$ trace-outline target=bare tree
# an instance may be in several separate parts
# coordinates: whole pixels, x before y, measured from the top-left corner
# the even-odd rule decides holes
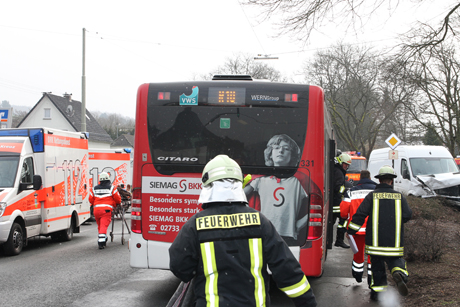
[[[420,144],[423,134],[418,125],[412,121],[409,106],[416,103],[417,99],[417,89],[407,76],[405,72],[400,66],[405,64],[398,56],[386,56],[383,60],[380,69],[382,76],[380,84],[380,88],[383,94],[383,102],[389,101],[390,103],[382,105],[383,108],[388,108],[387,112],[391,110],[396,103],[396,109],[391,113],[391,116],[387,116],[380,128],[380,134],[376,142],[376,146],[386,146],[384,140],[393,133],[399,136],[405,144]]]
[[[409,61],[404,63],[405,73],[407,79],[416,87],[419,92],[417,101],[413,101],[405,106],[410,112],[412,119],[419,124],[421,130],[426,131],[427,129],[434,128],[439,138],[442,139],[445,145],[452,154],[457,154],[460,143],[460,61],[456,46],[445,42],[428,49],[422,50],[414,54]]]
[[[305,74],[308,78],[308,83],[315,83],[324,88],[326,101],[341,149],[361,151],[366,157],[374,147],[381,128],[394,114],[403,99],[402,92],[395,87],[396,80],[385,80],[382,70],[384,60],[374,51],[370,48],[363,48],[340,44],[328,50],[318,52],[313,60],[304,66]]]
[[[400,44],[401,50],[400,56],[407,59],[425,50],[432,50],[445,41],[449,39],[449,33],[452,38],[458,36],[460,27],[459,16],[460,3],[456,2],[447,13],[437,28],[423,22],[419,22],[415,28],[402,36],[402,43]]]
[[[91,112],[94,117],[104,130],[114,139],[115,139],[123,134],[134,134],[135,120],[132,118],[115,113],[102,113],[98,111],[94,111],[96,112]]]
[[[17,110],[13,109],[12,126],[10,127],[15,128],[18,126],[18,125],[24,118],[29,112],[30,111],[21,110]]]
[[[286,82],[286,77],[283,77],[281,73],[277,70],[266,63],[254,60],[254,56],[247,54],[239,53],[231,57],[227,58],[225,62],[220,66],[212,73],[211,73],[197,77],[195,75],[195,79],[201,79],[208,80],[212,79],[212,76],[216,74],[226,74],[249,75],[256,79],[266,79],[272,81],[282,82]]]
[[[301,0],[244,0],[244,3],[258,6],[263,8],[263,12],[266,18],[279,15],[282,20],[279,26],[280,34],[284,34],[293,35],[302,41],[306,42],[314,31],[320,31],[322,26],[327,22],[332,22],[335,24],[348,29],[361,26],[369,19],[376,14],[378,8],[385,6],[391,12],[397,10],[401,0],[377,0],[371,1],[367,0],[313,0],[309,1]],[[427,23],[421,22],[414,29],[412,34],[419,38],[418,42],[410,45],[406,45],[406,52],[410,53],[414,50],[417,50],[438,44],[446,39],[449,34],[453,36],[457,35],[459,30],[458,23],[454,20],[458,19],[460,3],[452,0],[450,7],[442,19],[439,27],[430,27]],[[421,25],[425,30],[423,35],[420,35],[420,29]],[[413,3],[420,3],[432,0],[418,0]]]

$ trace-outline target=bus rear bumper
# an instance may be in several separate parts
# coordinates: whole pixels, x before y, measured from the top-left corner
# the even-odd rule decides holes
[[[323,246],[323,240],[319,239],[319,240],[312,241],[312,248],[304,249],[300,249],[300,257],[299,261],[301,265],[302,269],[306,276],[315,277],[320,277],[323,273],[325,257],[325,246]]]
[[[154,241],[148,241],[143,238],[142,234],[132,233],[128,244],[130,256],[130,266],[134,268],[164,269],[169,270],[169,248],[172,244],[170,243]]]

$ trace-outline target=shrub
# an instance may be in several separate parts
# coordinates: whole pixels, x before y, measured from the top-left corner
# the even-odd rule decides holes
[[[409,261],[436,262],[440,260],[445,251],[446,245],[446,234],[438,228],[436,220],[430,220],[419,218],[406,223],[405,230],[404,244],[405,248],[405,259]]]

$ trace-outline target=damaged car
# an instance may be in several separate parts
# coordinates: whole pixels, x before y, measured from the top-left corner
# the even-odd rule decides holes
[[[444,197],[454,200],[460,200],[460,174],[459,169],[453,157],[446,147],[442,146],[414,145],[416,146],[402,145],[392,150],[388,148],[377,149],[372,151],[369,158],[368,170],[370,171],[372,177],[377,174],[380,167],[384,165],[392,165],[397,175],[394,181],[394,189],[407,195],[411,195],[423,197],[433,197],[437,196]]]

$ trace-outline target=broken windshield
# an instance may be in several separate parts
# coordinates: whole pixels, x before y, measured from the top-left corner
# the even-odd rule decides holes
[[[414,176],[423,175],[432,175],[446,173],[458,172],[459,170],[453,158],[411,158],[410,161],[412,172]]]

